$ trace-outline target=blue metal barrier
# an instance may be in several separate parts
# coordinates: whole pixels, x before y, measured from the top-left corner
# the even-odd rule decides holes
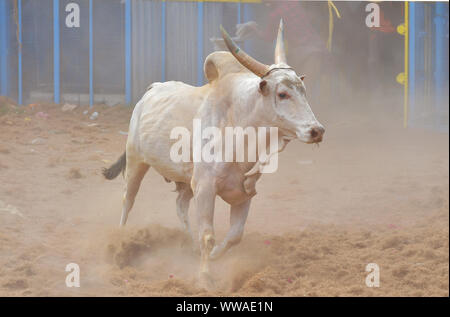
[[[23,45],[22,40],[22,0],[18,0],[18,31],[18,84],[18,104],[22,106],[23,100],[23,91],[22,72],[22,49]]]
[[[8,3],[5,1],[0,1],[0,95],[8,96],[8,53],[9,49],[8,32],[8,19],[7,21],[8,13],[7,15],[8,9]]]
[[[93,51],[94,47],[93,34],[93,0],[89,0],[89,103],[90,107],[92,107],[94,103],[94,85],[93,81],[94,73],[93,75],[94,68]]]
[[[55,103],[70,102],[87,103],[91,106],[96,102],[101,102],[111,95],[113,100],[117,100],[122,95],[126,104],[130,104],[142,91],[133,89],[134,71],[135,56],[132,25],[135,27],[133,19],[139,16],[141,12],[134,12],[132,0],[110,1],[107,10],[114,20],[105,21],[103,7],[105,2],[90,0],[72,1],[79,6],[80,26],[74,27],[65,25],[67,5],[72,2],[68,0],[17,0],[17,26],[12,17],[14,0],[0,0],[0,91],[2,95],[14,94],[19,104],[41,100],[51,100]],[[203,60],[213,47],[206,42],[211,33],[211,29],[205,29],[205,22],[210,18],[209,13],[212,5],[223,6],[221,2],[193,1],[196,7],[194,15],[189,16],[185,21],[197,26],[194,36],[195,58],[193,80],[186,80],[191,84],[203,85],[205,81],[203,70]],[[169,4],[165,1],[161,1],[160,11],[161,15],[159,30],[160,56],[153,54],[151,66],[161,71],[158,79],[164,81],[177,78],[168,78],[168,67],[167,63],[169,42],[173,50],[172,36],[168,34]],[[238,23],[249,20],[251,7],[245,0],[229,0],[235,4],[237,17],[232,19]],[[111,70],[103,64],[110,59],[117,69],[117,76],[111,76]],[[103,26],[116,34],[115,38],[109,36],[106,31],[99,30]],[[151,25],[154,19],[148,22],[144,16],[142,27]],[[22,47],[22,35],[25,35],[26,45]],[[172,13],[177,3],[172,1]],[[35,24],[40,30],[32,29]],[[25,68],[28,76],[23,77]],[[146,50],[138,58],[144,57]],[[16,31],[10,28],[17,27],[17,38]],[[137,79],[145,77],[137,75]],[[180,8],[185,8],[180,2]],[[154,58],[160,58],[159,63]],[[117,47],[118,42],[122,47]],[[42,16],[41,20],[36,18]]]
[[[166,2],[165,0],[162,2],[161,9],[161,15],[162,19],[161,24],[161,80],[162,82],[166,81],[166,31]]]
[[[203,2],[198,2],[197,5],[197,11],[198,9],[197,16],[197,85],[199,86],[203,85],[204,81],[203,66],[203,15],[204,9]]]
[[[227,27],[231,29],[234,24],[247,22],[253,19],[252,13],[258,4],[235,0],[225,5],[219,2],[193,1],[188,5],[182,2],[146,1],[137,5],[131,0],[112,0],[104,12],[104,2],[91,0],[74,1],[80,6],[81,26],[77,28],[66,28],[63,23],[66,17],[64,10],[71,0],[17,0],[0,0],[0,95],[16,96],[19,104],[35,101],[37,97],[57,103],[65,102],[94,103],[112,99],[111,105],[119,102],[129,104],[140,96],[151,81],[182,80],[190,84],[203,85],[205,81],[203,69],[204,58],[213,49],[208,37],[220,35],[211,29],[223,21],[226,12],[232,12]],[[448,128],[448,123],[442,117],[448,116],[448,108],[445,104],[448,93],[448,3],[429,3],[409,2],[409,12],[409,106],[411,127],[420,124],[424,106],[434,109],[435,118],[430,118],[430,126]],[[182,19],[182,27],[190,29],[180,41],[173,33],[178,30],[173,25],[177,17]],[[192,61],[185,70],[182,63],[174,57],[179,56],[178,50],[189,53],[188,61]],[[243,42],[245,51],[252,55],[252,40]],[[12,14],[14,3],[17,3],[17,26]],[[22,46],[22,34],[26,42]],[[32,30],[36,24],[39,30]],[[136,8],[146,9],[145,13]]]
[[[415,75],[415,41],[416,37],[415,14],[415,2],[409,2],[409,17],[408,26],[409,38],[408,61],[409,65],[408,74],[408,95],[409,111],[414,114],[415,111],[415,80],[416,82]],[[408,121],[412,121],[409,118]],[[410,122],[407,123],[410,125]]]
[[[53,64],[54,98],[54,103],[59,104],[60,102],[60,39],[59,16],[59,0],[53,0]]]
[[[409,114],[408,126],[448,132],[448,53],[448,3],[436,2],[437,3],[409,2],[409,62],[408,83]]]
[[[127,105],[130,105],[132,100],[131,87],[132,83],[131,76],[131,62],[132,64],[131,55],[131,0],[126,0],[125,5],[125,101]]]
[[[448,86],[449,82],[448,73],[449,66],[448,57],[448,45],[449,41],[448,34],[448,4],[442,3],[435,3],[434,26],[434,52],[435,54],[434,59],[435,63],[434,72],[435,103],[437,114],[434,124],[439,130],[448,130],[448,93],[449,95]],[[447,122],[441,120],[446,116]]]

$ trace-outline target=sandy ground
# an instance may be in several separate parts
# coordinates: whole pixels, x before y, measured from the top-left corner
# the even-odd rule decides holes
[[[101,168],[114,162],[124,150],[127,129],[131,111],[124,107],[97,106],[92,110],[100,113],[98,120],[91,121],[82,107],[63,113],[60,106],[39,104],[20,108],[12,107],[4,98],[0,100],[0,296],[186,296],[211,295],[252,296],[449,296],[449,178],[448,135],[402,128],[399,116],[378,116],[353,109],[318,111],[318,117],[327,129],[324,142],[319,147],[293,142],[281,153],[278,173],[263,176],[257,185],[258,194],[253,200],[243,241],[219,260],[211,263],[216,288],[208,291],[200,287],[197,279],[198,257],[187,245],[176,216],[174,184],[168,184],[152,169],[146,176],[125,229],[119,230],[123,182],[121,177],[109,182],[101,177]],[[228,227],[228,207],[218,198],[215,219],[217,241],[223,238]],[[65,266],[72,262],[78,263],[81,271],[81,288],[67,288]],[[377,263],[380,269],[380,288],[368,288],[365,283],[367,263]],[[191,207],[190,216],[195,229],[195,210]]]

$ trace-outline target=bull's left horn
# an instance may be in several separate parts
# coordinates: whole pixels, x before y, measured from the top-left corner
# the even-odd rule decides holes
[[[240,49],[237,45],[231,38],[224,28],[220,26],[221,33],[226,45],[228,49],[235,58],[245,67],[259,77],[263,77],[269,70],[269,66],[266,65],[259,62]]]
[[[277,64],[282,63],[287,64],[286,53],[285,55],[284,38],[284,24],[282,19],[281,18],[279,26],[277,39],[275,51],[275,64]]]

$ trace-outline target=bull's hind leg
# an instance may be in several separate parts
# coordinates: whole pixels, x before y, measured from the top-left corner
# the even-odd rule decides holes
[[[138,192],[141,182],[144,176],[149,169],[150,165],[142,162],[137,162],[127,157],[127,163],[125,173],[125,181],[126,181],[124,194],[123,201],[123,206],[121,218],[120,222],[120,226],[124,226],[126,224],[129,212],[133,206],[137,192]]]
[[[176,204],[177,214],[182,224],[183,230],[192,238],[192,234],[189,222],[188,212],[190,201],[193,197],[193,193],[190,186],[186,183],[176,182],[176,191],[178,192],[178,196],[176,200]]]
[[[248,214],[249,209],[251,200],[250,199],[238,205],[231,206],[230,215],[230,228],[224,240],[221,244],[215,246],[210,255],[210,259],[216,259],[226,252],[232,246],[239,243],[242,237],[244,230],[244,228]]]

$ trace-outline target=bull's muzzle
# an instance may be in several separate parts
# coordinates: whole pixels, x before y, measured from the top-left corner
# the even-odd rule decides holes
[[[321,125],[319,125],[311,128],[309,133],[310,135],[310,142],[308,143],[317,143],[321,142],[325,131],[324,127]]]

